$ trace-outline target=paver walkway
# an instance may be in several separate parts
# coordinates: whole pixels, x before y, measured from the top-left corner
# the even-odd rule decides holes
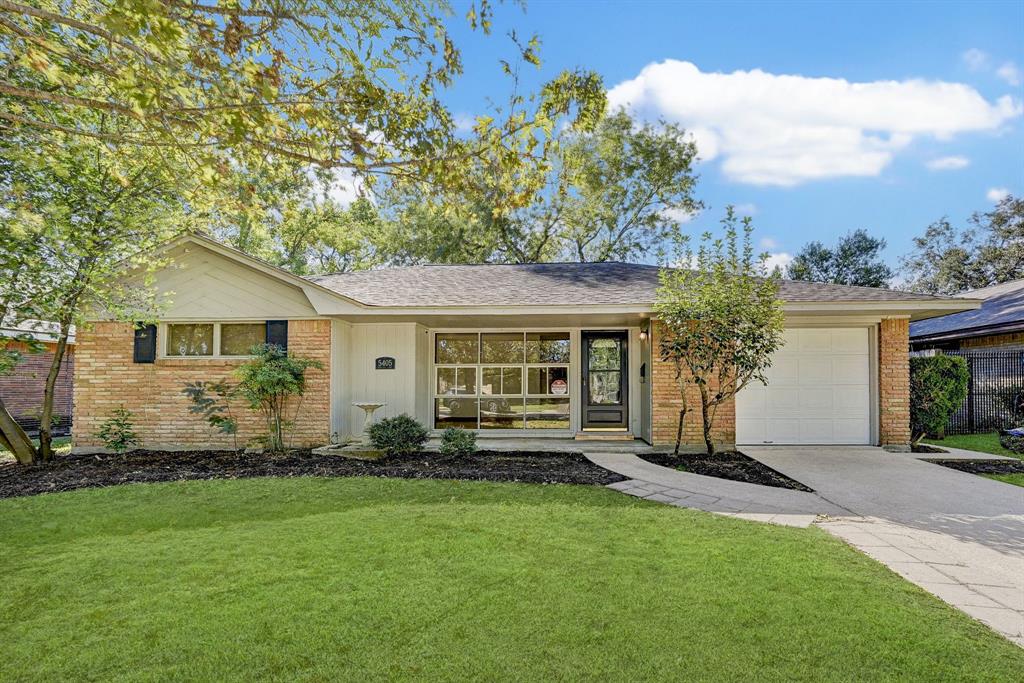
[[[611,487],[644,498],[757,521],[803,526],[814,524],[844,540],[926,590],[981,621],[1018,644],[1024,647],[1024,489],[921,461],[915,456],[890,453],[871,447],[744,447],[744,453],[815,489],[815,494],[760,486],[681,472],[648,463],[630,454],[586,453],[593,462],[630,478]]]

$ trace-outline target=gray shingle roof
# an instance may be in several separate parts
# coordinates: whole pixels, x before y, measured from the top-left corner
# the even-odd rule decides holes
[[[310,280],[366,305],[392,307],[541,305],[650,304],[654,302],[658,279],[659,266],[611,262],[508,265],[433,265],[404,267],[309,277]],[[792,281],[782,281],[780,291],[781,299],[791,302],[859,302],[948,300],[949,298],[882,289]]]
[[[1024,323],[1024,279],[958,294],[957,297],[983,299],[982,308],[911,323],[911,338],[960,333],[969,336],[969,331],[976,328],[989,328],[1017,323]]]

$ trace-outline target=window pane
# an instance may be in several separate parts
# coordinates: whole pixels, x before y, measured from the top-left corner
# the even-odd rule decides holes
[[[569,398],[527,398],[526,403],[526,429],[569,429]]]
[[[474,333],[470,334],[462,333],[458,334],[438,334],[435,338],[435,363],[440,364],[474,364],[478,362],[478,335]]]
[[[520,366],[515,368],[502,368],[502,393],[506,395],[521,395],[523,392],[523,371]]]
[[[221,324],[220,354],[224,355],[249,355],[253,347],[264,343],[266,336],[266,323],[255,323],[253,324]]]
[[[445,396],[464,395],[476,395],[476,367],[459,367],[457,368],[438,368],[436,394]]]
[[[619,370],[621,363],[621,343],[619,339],[603,338],[588,340],[589,348],[589,354],[588,365],[591,370]]]
[[[167,356],[213,356],[213,324],[169,324],[168,327]]]
[[[497,363],[510,364],[523,362],[523,333],[499,333],[494,334],[481,334],[481,363]]]
[[[526,363],[569,363],[569,332],[555,332],[551,333],[526,333]]]
[[[527,369],[528,375],[527,390],[529,394],[558,395],[568,395],[568,369],[564,367],[532,367]]]
[[[620,371],[591,371],[589,375],[589,404],[594,405],[617,405],[621,403],[620,388]]]
[[[480,423],[481,429],[523,429],[523,398],[493,397],[480,398]]]
[[[462,396],[452,396],[448,397],[435,399],[435,427],[439,429],[450,427],[458,427],[466,429],[477,429],[477,398]]]
[[[483,367],[482,372],[482,377],[480,391],[482,395],[522,395],[522,367]]]

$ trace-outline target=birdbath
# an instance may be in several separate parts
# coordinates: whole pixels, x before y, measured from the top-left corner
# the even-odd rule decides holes
[[[359,443],[363,445],[370,445],[370,441],[368,428],[372,423],[373,413],[379,408],[386,406],[386,403],[376,402],[353,402],[353,406],[361,408],[365,414],[362,432]]]

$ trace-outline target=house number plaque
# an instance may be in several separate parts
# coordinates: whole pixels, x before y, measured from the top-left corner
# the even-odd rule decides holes
[[[394,357],[377,357],[375,363],[375,369],[380,370],[392,370],[396,368],[396,362]]]

